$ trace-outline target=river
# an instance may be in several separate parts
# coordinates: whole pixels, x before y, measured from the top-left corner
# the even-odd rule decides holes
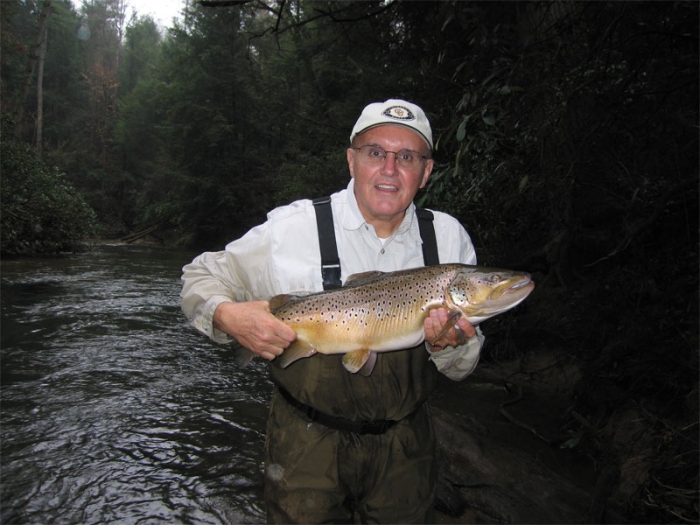
[[[242,371],[234,365],[227,347],[213,344],[186,324],[179,305],[181,267],[196,255],[182,250],[153,246],[104,244],[86,253],[50,258],[11,260],[1,262],[1,407],[0,424],[2,481],[0,521],[4,524],[36,524],[171,523],[198,524],[264,523],[262,492],[264,433],[271,387],[264,365],[257,361]]]

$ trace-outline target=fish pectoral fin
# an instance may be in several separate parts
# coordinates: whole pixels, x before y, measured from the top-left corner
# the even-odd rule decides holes
[[[365,366],[365,365],[370,359],[372,352],[368,349],[362,349],[354,351],[345,354],[342,359],[343,366],[351,373],[356,373]],[[373,370],[374,363],[373,362],[372,368]],[[374,359],[376,362],[376,355]]]
[[[444,327],[439,334],[434,338],[437,340],[443,337],[451,328],[455,326],[460,317],[462,317],[462,312],[458,310],[448,310],[448,318],[446,323]]]
[[[297,339],[297,340],[284,350],[284,352],[279,356],[281,368],[286,368],[292,363],[300,359],[310,357],[316,353],[315,347],[309,343],[305,341]]]

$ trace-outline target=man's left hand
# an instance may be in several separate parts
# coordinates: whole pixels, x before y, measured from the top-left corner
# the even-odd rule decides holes
[[[448,311],[444,308],[430,310],[430,314],[424,321],[425,337],[433,352],[441,350],[447,346],[455,347],[465,343],[467,339],[476,335],[476,330],[472,324],[464,318],[461,318],[438,339],[438,337],[450,321]]]

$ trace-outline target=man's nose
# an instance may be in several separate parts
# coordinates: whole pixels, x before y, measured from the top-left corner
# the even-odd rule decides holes
[[[396,160],[397,158],[396,153],[392,152],[386,152],[386,155],[383,164],[382,168],[382,172],[388,174],[394,174],[397,169],[397,164]]]

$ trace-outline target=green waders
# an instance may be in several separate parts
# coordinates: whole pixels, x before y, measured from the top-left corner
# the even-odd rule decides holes
[[[436,384],[438,372],[428,358],[424,345],[414,349],[378,354],[376,367],[369,377],[349,373],[341,366],[341,356],[319,355],[297,361],[284,370],[273,361],[270,368],[273,380],[277,383],[272,402],[266,440],[265,493],[269,523],[431,523],[436,477],[434,465],[435,440],[425,400]],[[333,428],[311,418],[280,393],[280,386],[289,392],[296,400],[330,416],[363,421],[383,420],[395,423],[383,433],[367,434]]]
[[[283,399],[276,388],[267,429],[265,498],[267,502],[268,523],[432,523],[436,481],[434,469],[434,436],[427,412],[427,404],[420,407],[415,413],[380,435],[364,435],[332,429],[311,421]]]

